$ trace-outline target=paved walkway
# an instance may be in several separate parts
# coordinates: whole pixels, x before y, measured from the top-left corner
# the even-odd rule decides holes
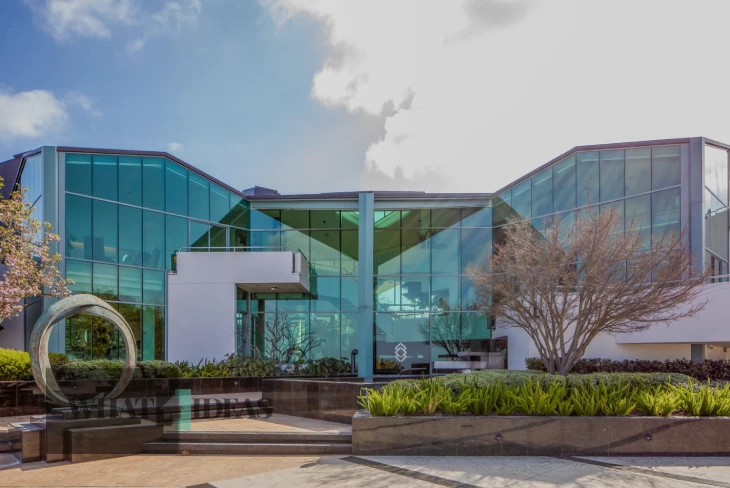
[[[220,431],[243,432],[306,432],[329,433],[351,433],[351,425],[277,414],[273,414],[268,418],[227,418],[204,420],[194,420],[191,424],[191,431]]]
[[[730,487],[730,458],[585,458],[561,459],[542,457],[432,457],[280,456],[192,456],[141,455],[89,463],[49,465],[34,463],[0,471],[0,487],[105,487],[117,486],[138,487],[255,488],[292,486],[298,488],[325,487],[369,488],[430,487],[488,488],[499,487],[532,488],[564,487],[587,488],[629,487],[634,488],[681,488]]]

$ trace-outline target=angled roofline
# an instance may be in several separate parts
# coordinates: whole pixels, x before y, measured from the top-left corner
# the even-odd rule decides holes
[[[165,151],[146,151],[96,148],[90,148],[67,146],[56,146],[57,152],[74,153],[107,154],[114,155],[125,155],[147,157],[163,157],[171,160],[191,171],[207,179],[247,200],[250,199],[243,192],[229,185]]]
[[[585,151],[620,149],[662,145],[668,145],[685,144],[689,143],[691,139],[705,139],[700,137],[698,138],[679,138],[626,142],[588,145],[576,146],[554,158],[523,176],[504,186],[491,195],[494,197],[498,196],[502,193],[566,158],[575,153]],[[730,150],[730,146],[719,143],[716,143],[722,146]]]

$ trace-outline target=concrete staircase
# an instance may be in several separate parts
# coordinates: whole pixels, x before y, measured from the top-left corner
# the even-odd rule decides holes
[[[240,454],[256,454],[275,455],[279,454],[346,455],[352,453],[352,438],[350,433],[272,432],[230,432],[212,431],[204,432],[178,431],[165,433],[160,441],[148,442],[142,446],[142,452],[147,453],[170,454],[219,454],[223,455]]]

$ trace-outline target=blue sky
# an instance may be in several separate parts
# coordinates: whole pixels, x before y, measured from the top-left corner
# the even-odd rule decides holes
[[[334,145],[333,161],[351,143],[351,150],[364,151],[358,129],[367,124],[363,117],[350,117],[344,109],[325,108],[309,96],[312,78],[325,57],[318,23],[303,17],[279,27],[258,1],[220,0],[205,3],[196,20],[183,24],[179,33],[173,28],[149,37],[141,49],[131,52],[130,45],[151,29],[143,25],[112,25],[109,37],[73,35],[57,40],[43,25],[43,15],[26,2],[0,1],[0,91],[15,94],[31,90],[47,90],[63,103],[67,118],[59,127],[45,128],[40,136],[0,138],[1,158],[41,145],[72,145],[129,149],[168,150],[170,142],[180,144],[183,148],[172,146],[176,155],[239,189],[256,184],[292,191],[319,191],[334,187],[331,178],[344,178],[353,171],[357,174],[359,165],[351,156],[352,165],[332,164],[325,179],[296,164],[298,154],[313,152],[313,146],[326,146],[328,134],[342,138],[344,128],[351,127],[349,143]],[[140,4],[148,13],[162,10],[167,2],[146,1]],[[93,104],[85,109],[75,100],[81,94]],[[327,151],[320,150],[309,156],[327,159]],[[356,179],[348,189],[360,186]],[[288,178],[281,178],[283,167]],[[42,2],[35,8],[46,8]]]
[[[69,145],[168,151],[239,189],[260,184],[288,193],[369,189],[490,192],[496,190],[576,145],[705,135],[730,143],[730,97],[726,97],[729,66],[725,63],[730,2],[721,0],[672,0],[380,0],[0,0],[0,158],[41,145]]]

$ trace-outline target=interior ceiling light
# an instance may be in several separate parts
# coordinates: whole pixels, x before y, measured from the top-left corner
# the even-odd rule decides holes
[[[276,291],[278,287],[276,286],[271,286],[270,289],[270,291],[274,292],[275,291]]]

